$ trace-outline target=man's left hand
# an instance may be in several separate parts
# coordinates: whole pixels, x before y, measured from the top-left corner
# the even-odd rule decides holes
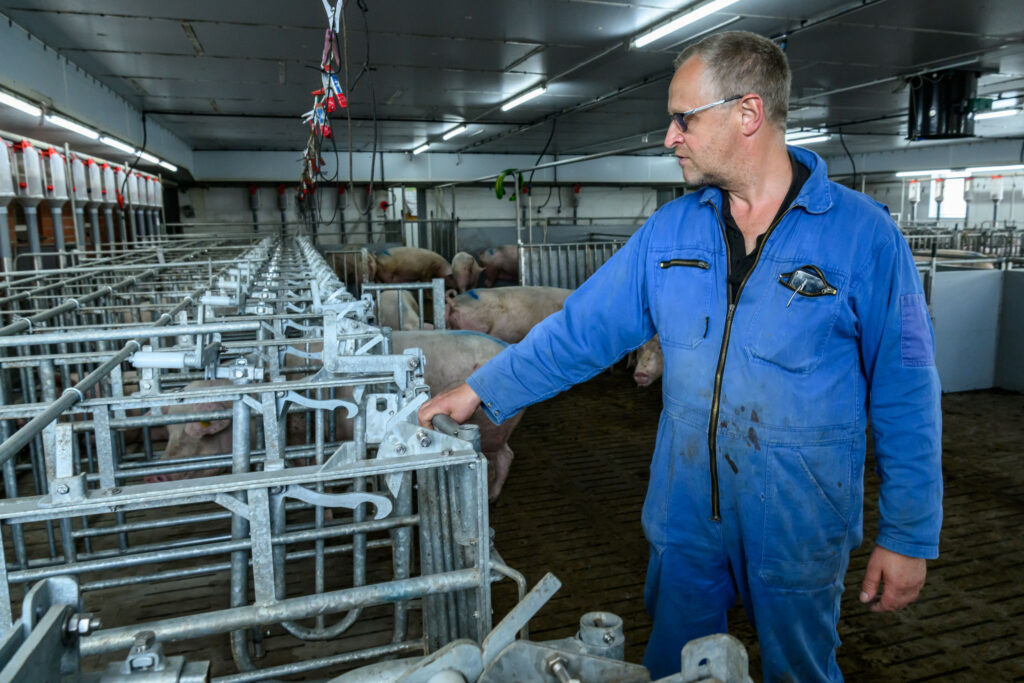
[[[877,545],[870,556],[859,599],[863,603],[869,603],[872,612],[884,612],[902,609],[915,600],[925,583],[926,573],[926,560],[902,555],[888,550]],[[883,590],[879,596],[879,587]]]

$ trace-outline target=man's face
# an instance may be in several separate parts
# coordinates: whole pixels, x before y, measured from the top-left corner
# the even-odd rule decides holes
[[[686,117],[687,129],[685,134],[675,121],[671,121],[663,144],[674,151],[686,182],[692,185],[702,185],[727,186],[731,129],[728,125],[734,110],[732,102],[721,106],[708,109]],[[669,86],[668,109],[670,114],[692,110],[721,98],[705,84],[703,77],[704,68],[699,58],[694,57],[686,61],[676,72]]]

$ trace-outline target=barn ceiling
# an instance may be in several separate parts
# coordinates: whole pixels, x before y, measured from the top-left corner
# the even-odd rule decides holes
[[[853,152],[907,147],[906,126],[907,76],[955,64],[980,70],[979,94],[1019,107],[1024,89],[1024,14],[1019,0],[742,0],[642,49],[628,48],[630,38],[696,3],[677,0],[508,0],[499,3],[408,0],[351,0],[345,2],[342,45],[347,61],[353,150],[408,151],[428,140],[432,151],[539,154],[543,149],[563,155],[598,152],[659,142],[666,128],[665,100],[672,59],[684,45],[714,30],[745,29],[775,38],[785,46],[793,71],[791,126],[843,130],[843,140]],[[309,134],[298,117],[311,106],[327,21],[321,0],[214,2],[207,0],[20,0],[0,3],[0,11],[164,125],[196,150],[298,150]],[[1007,138],[1009,146],[1024,137],[1024,114],[976,123],[979,137]],[[499,106],[516,94],[545,83],[547,93],[509,112]],[[349,149],[348,121],[334,119],[338,148]],[[836,136],[816,149],[825,154],[842,152]],[[440,135],[463,122],[469,129],[447,142]]]

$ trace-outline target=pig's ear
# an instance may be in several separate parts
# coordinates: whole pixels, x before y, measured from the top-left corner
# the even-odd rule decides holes
[[[627,358],[626,369],[631,368],[635,366],[637,361],[637,351],[632,351],[628,353]]]
[[[219,419],[219,420],[191,422],[185,425],[185,433],[194,438],[211,435],[218,433],[231,426],[231,419]],[[191,408],[189,412],[208,412],[224,410],[230,407],[230,404],[221,402],[219,403],[210,403],[198,404]]]

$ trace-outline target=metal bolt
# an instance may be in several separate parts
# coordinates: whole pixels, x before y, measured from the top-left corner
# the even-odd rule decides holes
[[[603,641],[607,644],[611,644],[615,639],[613,632],[606,632],[603,636]]]
[[[566,667],[566,663],[564,659],[558,655],[554,655],[546,660],[548,670],[558,679],[560,683],[578,683],[578,680],[573,678]]]
[[[418,367],[419,363],[419,359],[414,356],[410,356],[407,362],[409,369],[414,369]]]
[[[101,627],[101,621],[91,613],[75,613],[69,618],[66,624],[66,630],[69,634],[88,635]]]
[[[137,633],[134,637],[133,650],[138,651],[144,651],[152,648],[156,641],[155,632],[148,630]]]
[[[400,444],[395,447],[395,451],[398,455],[402,455],[406,454],[407,450],[407,448],[404,444]]]
[[[56,486],[56,492],[61,495],[65,495],[69,493],[70,490],[68,485],[64,484],[60,484]]]
[[[425,448],[431,445],[432,441],[429,435],[425,431],[421,430],[416,433],[416,437],[421,447]]]
[[[151,388],[153,384],[149,381],[145,381],[141,382],[141,388],[147,390]]]
[[[118,487],[114,487],[108,490],[108,495],[116,495],[120,493],[122,490]]]

